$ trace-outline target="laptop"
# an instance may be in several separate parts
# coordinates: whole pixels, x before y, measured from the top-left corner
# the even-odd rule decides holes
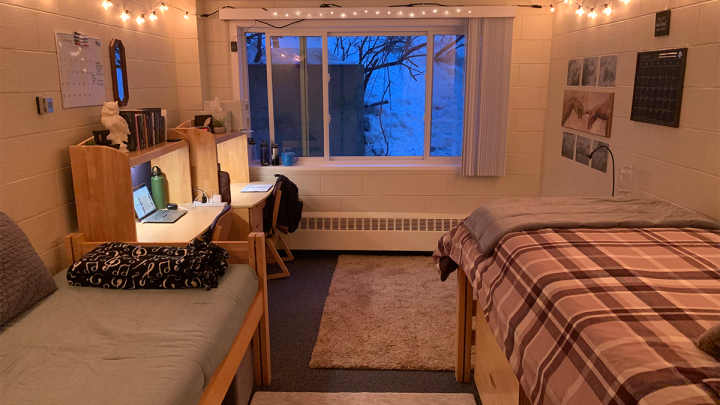
[[[135,212],[139,220],[143,223],[174,223],[188,212],[184,210],[157,210],[149,190],[145,184],[141,184],[133,189],[133,199]]]

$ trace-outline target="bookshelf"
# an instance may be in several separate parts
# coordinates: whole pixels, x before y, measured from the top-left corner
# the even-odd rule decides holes
[[[191,180],[189,162],[189,145],[187,141],[177,142],[164,142],[135,152],[124,152],[105,146],[78,145],[69,147],[79,231],[85,234],[87,241],[137,241],[136,220],[133,206],[132,191],[132,168],[147,162],[154,166],[159,166],[165,174],[168,201],[180,204],[192,202]]]

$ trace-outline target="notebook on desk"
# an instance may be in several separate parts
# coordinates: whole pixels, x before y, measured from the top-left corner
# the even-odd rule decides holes
[[[240,191],[244,193],[249,192],[266,192],[272,188],[274,184],[249,184]]]
[[[135,212],[139,220],[144,223],[173,223],[187,213],[185,210],[157,210],[149,190],[145,184],[142,184],[133,189],[133,201]]]

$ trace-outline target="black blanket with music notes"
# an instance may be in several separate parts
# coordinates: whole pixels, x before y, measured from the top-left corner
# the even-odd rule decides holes
[[[172,289],[204,287],[208,290],[218,285],[219,278],[223,276],[227,267],[228,254],[226,250],[212,243],[194,240],[185,247],[154,247],[150,248],[121,242],[112,242],[103,244],[84,256],[67,270],[67,282],[73,286],[83,286],[116,289]]]

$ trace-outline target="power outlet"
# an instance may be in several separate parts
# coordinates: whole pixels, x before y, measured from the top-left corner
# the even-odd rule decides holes
[[[199,201],[196,201],[192,204],[196,207],[223,207],[227,205],[227,203],[221,202],[219,198],[217,202],[215,201],[215,197],[221,197],[219,196],[214,196],[207,201],[209,202],[203,203]]]

